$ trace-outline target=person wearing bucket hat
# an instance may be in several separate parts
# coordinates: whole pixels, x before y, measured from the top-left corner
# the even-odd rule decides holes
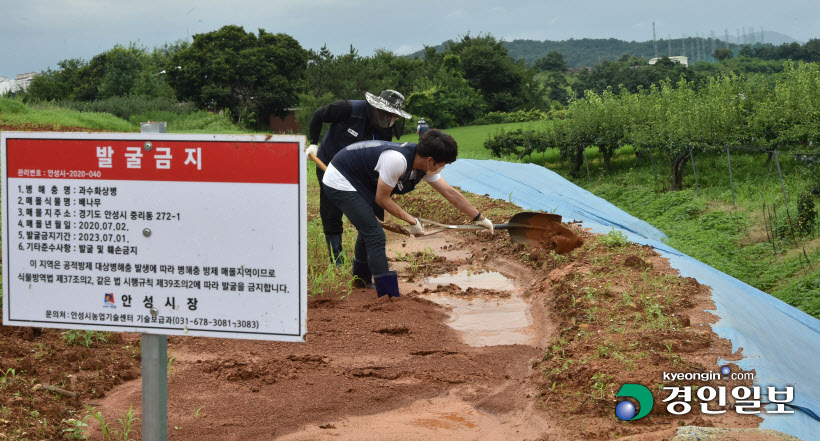
[[[385,251],[386,237],[378,218],[374,214],[374,208],[378,207],[409,223],[409,232],[414,235],[424,235],[424,229],[418,219],[404,210],[390,195],[410,192],[423,180],[477,225],[481,226],[493,233],[494,225],[457,190],[448,184],[440,175],[441,170],[457,158],[457,143],[451,136],[440,130],[434,129],[427,132],[417,144],[372,140],[352,144],[338,153],[329,165],[323,179],[323,184],[328,197],[345,215],[356,228],[358,232],[354,253],[354,277],[363,285],[374,284],[378,296],[400,297],[397,272],[390,271]]]
[[[423,118],[418,120],[417,131],[417,132],[420,139],[430,128],[426,122]]]
[[[405,100],[402,94],[394,90],[383,90],[378,97],[366,91],[364,100],[339,100],[316,110],[311,117],[309,132],[310,145],[306,150],[307,154],[314,154],[325,164],[329,164],[338,152],[353,143],[366,140],[392,141],[394,133],[397,140],[401,132],[394,127],[398,117],[409,119],[413,117],[402,109]],[[322,180],[325,172],[318,167],[316,171],[320,184],[320,215],[331,259],[337,266],[342,264],[342,236],[343,230],[342,213],[328,198]],[[322,140],[321,144],[318,143],[323,123],[329,123],[330,127]]]

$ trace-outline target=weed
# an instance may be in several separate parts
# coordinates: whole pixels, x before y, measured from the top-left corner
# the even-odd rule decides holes
[[[68,424],[70,427],[61,431],[64,432],[69,439],[78,440],[86,440],[85,431],[89,425],[86,422],[88,415],[87,415],[81,419],[73,419],[75,418],[61,420],[62,422]]]
[[[598,237],[598,240],[601,244],[610,249],[622,247],[628,244],[629,242],[628,238],[625,233],[615,230],[613,226],[611,231],[605,235]]]
[[[9,368],[4,372],[0,371],[0,391],[9,383],[13,382],[17,376],[15,369]]]
[[[551,250],[549,255],[551,260],[557,264],[562,265],[566,263],[570,260],[570,256],[568,255],[564,255],[556,253],[554,250]]]
[[[99,342],[107,342],[107,333],[98,331],[86,330],[68,330],[61,333],[62,339],[67,345],[83,345],[88,348],[95,340]]]
[[[100,426],[100,431],[102,435],[105,440],[111,440],[111,432],[110,423],[106,422],[101,412],[96,410],[91,406],[85,406],[88,410],[90,415],[97,420]]]
[[[136,418],[134,410],[133,411],[133,404],[129,409],[124,415],[122,419],[116,420],[120,423],[121,429],[116,431],[116,435],[118,440],[123,441],[133,441],[130,437],[131,432],[134,430],[136,422],[141,422],[142,419]]]
[[[203,408],[201,407],[197,407],[199,408],[194,408],[194,418],[197,419],[198,419],[205,416],[204,415],[202,412]]]
[[[173,364],[176,362],[177,358],[176,356],[173,356],[174,352],[173,350],[168,353],[167,358],[167,374],[169,378],[173,378],[174,371]]]
[[[593,383],[592,386],[593,391],[592,396],[595,398],[603,398],[608,395],[609,383],[612,379],[611,375],[600,373],[595,373],[592,378]]]

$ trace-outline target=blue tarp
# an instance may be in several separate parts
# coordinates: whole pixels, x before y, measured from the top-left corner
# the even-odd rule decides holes
[[[504,162],[461,159],[444,169],[443,175],[450,184],[470,192],[510,201],[525,209],[553,212],[562,215],[565,221],[575,220],[597,233],[606,234],[614,229],[625,233],[631,241],[652,246],[683,276],[691,277],[712,288],[712,298],[716,306],[713,312],[719,319],[712,329],[721,337],[731,340],[733,353],[742,348],[743,359],[735,363],[744,369],[757,371],[756,383],[765,392],[765,386],[793,386],[795,395],[792,403],[820,415],[820,379],[818,375],[820,363],[820,321],[761,291],[680,252],[661,242],[666,237],[662,232],[545,168],[530,164],[517,164]],[[820,440],[820,423],[800,410],[793,414],[779,415],[760,414],[764,419],[761,427],[777,430],[807,440]]]

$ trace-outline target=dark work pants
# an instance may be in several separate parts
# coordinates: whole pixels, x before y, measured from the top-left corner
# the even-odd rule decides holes
[[[374,213],[373,206],[355,191],[341,191],[328,187],[324,187],[325,192],[329,200],[333,202],[358,230],[358,235],[354,251],[354,259],[361,261],[366,261],[371,272],[375,276],[387,273],[389,269],[385,250],[386,242],[384,231]]]
[[[343,235],[343,226],[342,217],[343,213],[327,196],[325,189],[326,188],[322,183],[324,172],[317,165],[316,170],[316,174],[319,181],[320,191],[320,215],[323,226],[323,231],[326,236],[337,235]]]

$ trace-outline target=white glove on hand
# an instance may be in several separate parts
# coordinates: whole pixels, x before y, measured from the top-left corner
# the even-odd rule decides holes
[[[476,222],[475,221],[475,225],[478,225],[483,227],[489,230],[491,234],[494,234],[494,226],[492,222],[488,219],[486,217]]]
[[[306,155],[308,155],[312,154],[315,156],[319,155],[318,154],[318,146],[315,144],[311,144],[306,150]]]
[[[411,235],[415,236],[419,236],[424,235],[425,232],[423,227],[418,219],[419,218],[415,218],[416,223],[414,225],[410,225],[409,227],[409,231]]]

